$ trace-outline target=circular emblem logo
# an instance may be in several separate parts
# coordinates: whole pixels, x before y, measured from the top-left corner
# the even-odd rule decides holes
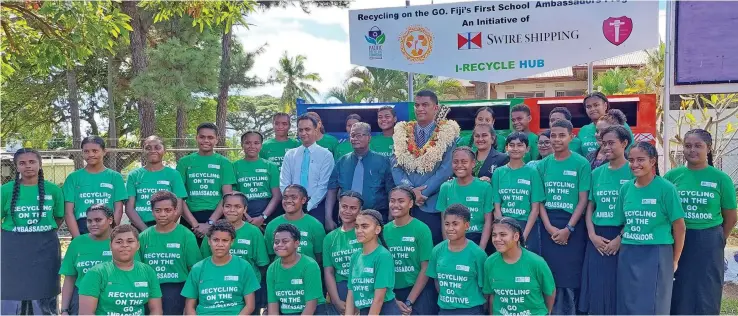
[[[409,27],[401,34],[399,39],[401,43],[400,42],[401,51],[407,60],[416,63],[418,63],[425,61],[432,51],[433,43],[433,34],[426,28],[418,25],[414,25]]]

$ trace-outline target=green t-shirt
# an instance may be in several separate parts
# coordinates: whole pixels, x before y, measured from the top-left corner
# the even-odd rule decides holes
[[[156,232],[156,226],[149,227],[140,234],[140,254],[142,259],[155,270],[160,283],[180,283],[185,281],[190,270],[193,265],[202,259],[195,236],[192,232],[183,226],[178,224],[172,232],[164,233]]]
[[[675,185],[685,212],[684,217],[687,229],[703,229],[717,226],[723,224],[722,209],[731,210],[736,210],[736,190],[730,177],[722,171],[712,166],[699,170],[691,170],[686,167],[681,167],[668,171],[663,177]]]
[[[112,260],[112,254],[110,248],[110,240],[94,240],[87,234],[83,234],[72,240],[63,258],[60,269],[59,274],[67,276],[76,276],[75,286],[79,287],[86,273],[94,266],[102,262],[108,262]]]
[[[196,152],[179,159],[177,166],[177,170],[180,174],[184,182],[188,195],[186,202],[191,212],[207,210],[215,210],[222,197],[222,185],[234,185],[236,181],[231,162],[225,157],[216,153],[207,156],[203,156]]]
[[[289,149],[295,148],[300,146],[300,142],[294,139],[289,138],[285,141],[279,141],[273,138],[272,138],[265,141],[262,146],[262,149],[259,154],[261,158],[265,159],[276,164],[280,169],[282,164],[284,156]]]
[[[334,159],[337,160],[349,153],[353,152],[353,148],[348,138],[340,142],[336,147],[336,149],[334,155]]]
[[[13,187],[16,181],[11,181],[0,188],[1,193],[2,209],[1,215],[2,219],[2,230],[8,231],[25,232],[47,232],[57,229],[56,218],[64,218],[64,198],[62,190],[52,182],[44,181],[43,185],[44,191],[44,200],[43,211],[39,212],[39,189],[38,185],[33,185],[29,186],[21,184],[19,186],[19,190],[14,212],[10,210],[13,193]]]
[[[155,221],[149,200],[153,194],[159,191],[164,190],[174,193],[179,198],[183,199],[187,197],[187,192],[185,188],[180,174],[175,170],[169,167],[165,167],[161,170],[152,172],[142,167],[133,171],[128,175],[127,182],[127,191],[129,197],[135,197],[135,210],[143,222]]]
[[[569,157],[561,161],[556,160],[553,154],[548,156],[536,165],[543,182],[545,191],[545,205],[546,209],[562,209],[567,212],[573,213],[579,200],[579,193],[589,191],[591,184],[591,168],[588,161],[584,157],[572,153]]]
[[[621,187],[615,210],[619,225],[625,225],[622,240],[622,244],[641,245],[658,245],[673,244],[672,223],[685,216],[675,186],[660,176],[656,176],[647,186],[641,188],[635,187],[635,181],[629,181]]]
[[[540,202],[544,202],[543,184],[540,176],[537,170],[533,167],[526,165],[516,169],[510,168],[508,164],[495,170],[492,181],[493,193],[493,200],[495,204],[500,204],[501,212],[503,216],[510,217],[520,221],[527,221],[532,209],[532,203]]]
[[[574,137],[570,143],[569,146],[570,150],[573,152],[586,157],[586,156],[582,151],[582,141],[578,137]]]
[[[376,136],[372,136],[370,143],[370,149],[375,152],[385,157],[390,158],[393,156],[394,150],[394,142],[392,137],[381,135]]]
[[[507,264],[499,252],[490,256],[484,264],[485,279],[483,288],[485,294],[493,295],[493,309],[492,314],[497,315],[548,315],[548,310],[545,303],[544,295],[549,296],[554,294],[555,284],[552,272],[543,258],[523,248],[521,256],[514,264]]]
[[[469,208],[471,214],[470,227],[466,233],[473,233],[482,232],[485,221],[485,215],[493,211],[494,207],[493,202],[493,191],[492,187],[488,182],[482,181],[477,178],[473,178],[472,182],[467,185],[463,186],[458,183],[457,179],[452,179],[442,184],[439,191],[436,208],[440,212],[444,212],[450,205],[458,203],[463,205]]]
[[[320,267],[315,260],[305,255],[301,255],[299,261],[286,270],[281,263],[281,258],[277,258],[267,269],[267,283],[268,303],[279,303],[280,312],[283,314],[300,314],[305,308],[308,301],[317,300],[318,305],[325,304],[325,299],[322,284]]]
[[[596,125],[593,123],[589,123],[581,128],[578,133],[577,137],[581,142],[581,147],[580,151],[581,155],[585,156],[589,153],[597,150],[599,146],[595,136],[596,132]],[[634,136],[630,127],[628,124],[623,125],[629,134],[631,142],[629,142],[628,149],[632,145]],[[570,148],[573,152],[575,148],[570,145]]]
[[[333,154],[335,155],[336,150],[339,143],[337,138],[329,134],[324,134],[322,138],[316,142],[318,145],[328,150]]]
[[[218,266],[213,263],[211,257],[207,257],[194,265],[181,292],[182,297],[197,300],[196,315],[237,315],[245,306],[244,297],[254,292],[260,288],[260,284],[252,266],[244,260],[233,255],[231,260],[224,265]]]
[[[302,218],[292,221],[287,220],[285,215],[280,216],[271,221],[267,226],[265,230],[265,241],[268,254],[274,255],[273,243],[274,241],[274,232],[280,224],[288,223],[294,225],[300,230],[301,236],[300,245],[297,251],[314,259],[319,258],[323,250],[323,242],[326,235],[324,227],[317,219],[309,215],[305,214]]]
[[[253,268],[258,281],[261,282],[262,276],[259,267],[265,267],[270,263],[264,238],[260,229],[248,223],[244,223],[241,227],[236,230],[236,239],[231,246],[230,253],[247,261]],[[211,249],[207,240],[203,240],[200,250],[203,258],[211,257],[212,253]]]
[[[593,213],[592,220],[593,224],[599,226],[620,226],[619,221],[615,216],[615,208],[620,188],[627,182],[634,178],[628,163],[615,170],[610,170],[609,162],[597,168],[592,173],[592,177],[591,188],[589,192],[589,201],[593,202],[595,206]]]
[[[487,255],[478,245],[468,240],[465,248],[455,253],[449,249],[449,240],[444,240],[433,249],[426,273],[429,277],[437,280],[439,285],[438,307],[442,309],[449,309],[470,308],[484,304],[485,300],[482,291],[484,283],[484,265]]]
[[[412,218],[408,224],[399,227],[395,225],[395,220],[384,226],[384,237],[389,250],[394,258],[395,274],[395,288],[399,289],[403,289],[414,285],[417,277],[420,272],[421,262],[430,260],[433,244],[431,232],[428,226],[424,223],[416,218]]]
[[[84,168],[72,172],[65,180],[63,187],[65,202],[69,202],[74,203],[74,211],[77,219],[85,218],[87,209],[91,206],[97,204],[104,204],[113,210],[115,202],[127,200],[128,197],[123,179],[121,174],[111,169],[106,169],[98,173],[90,173]]]
[[[349,276],[350,261],[353,254],[362,249],[362,245],[357,241],[355,231],[353,228],[345,232],[340,226],[327,235],[323,243],[323,258],[322,262],[324,267],[333,267],[335,272],[334,275],[336,282],[347,281]]]
[[[264,159],[258,159],[255,161],[249,161],[242,159],[235,162],[233,165],[237,183],[233,189],[245,194],[249,201],[260,199],[271,199],[272,195],[271,189],[279,188],[280,169],[277,165]]]
[[[128,271],[121,270],[111,261],[101,263],[90,269],[79,287],[79,295],[98,298],[96,315],[144,315],[144,307],[150,299],[162,297],[159,281],[153,268],[141,262],[134,261],[132,269]]]
[[[394,305],[395,271],[395,267],[393,263],[393,256],[387,249],[380,245],[375,250],[370,253],[365,255],[361,250],[356,252],[351,256],[350,265],[350,274],[348,288],[353,292],[354,306],[358,309],[370,307],[373,301],[375,289],[387,288],[383,302],[389,302]]]
[[[525,163],[538,159],[539,154],[538,149],[537,142],[538,144],[538,137],[535,133],[529,132],[527,136],[528,136],[528,148],[529,148],[528,152],[524,155],[523,159],[524,163]],[[501,142],[504,144],[504,141]],[[498,139],[498,143],[500,142]]]

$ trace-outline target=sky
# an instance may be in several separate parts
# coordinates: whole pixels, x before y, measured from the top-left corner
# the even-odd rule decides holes
[[[341,86],[352,66],[349,61],[348,26],[348,9],[329,8],[325,9],[312,8],[310,15],[305,13],[298,7],[282,9],[274,9],[264,12],[259,12],[249,16],[247,20],[250,24],[249,28],[239,27],[234,30],[234,34],[247,50],[254,50],[267,43],[266,52],[258,57],[251,74],[264,78],[268,77],[272,68],[277,66],[277,62],[286,50],[290,56],[301,55],[306,56],[306,71],[318,73],[321,77],[323,82],[313,84],[322,95],[316,97],[318,102],[325,100],[323,96],[331,87]],[[405,0],[354,0],[350,9],[361,9],[405,6]],[[261,95],[266,94],[279,97],[283,87],[279,85],[268,85],[242,92],[248,95]],[[659,1],[659,31],[663,40],[665,31],[665,1]],[[431,4],[431,0],[411,0],[411,5]],[[435,0],[434,3],[464,2],[469,0]]]

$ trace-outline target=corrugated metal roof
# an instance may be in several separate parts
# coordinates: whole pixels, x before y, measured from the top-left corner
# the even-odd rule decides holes
[[[527,77],[528,78],[541,78],[560,77],[571,77],[573,76],[573,72],[572,67],[567,67],[546,72]]]

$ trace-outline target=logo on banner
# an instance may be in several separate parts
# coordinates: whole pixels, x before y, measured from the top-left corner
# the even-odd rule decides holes
[[[626,41],[632,32],[633,28],[633,24],[632,20],[626,16],[616,17],[611,17],[603,21],[602,30],[603,30],[603,34],[608,41],[614,45],[618,46]]]
[[[372,60],[378,59],[382,59],[382,45],[385,41],[386,37],[384,33],[376,26],[374,26],[368,31],[368,35],[365,35],[365,40],[370,44],[369,49],[369,59]]]
[[[482,37],[481,32],[469,32],[467,33],[458,33],[457,37],[458,49],[459,50],[482,49]]]
[[[407,60],[416,63],[420,63],[426,60],[432,51],[433,45],[433,34],[425,27],[417,25],[413,25],[408,27],[399,37],[401,51]]]

